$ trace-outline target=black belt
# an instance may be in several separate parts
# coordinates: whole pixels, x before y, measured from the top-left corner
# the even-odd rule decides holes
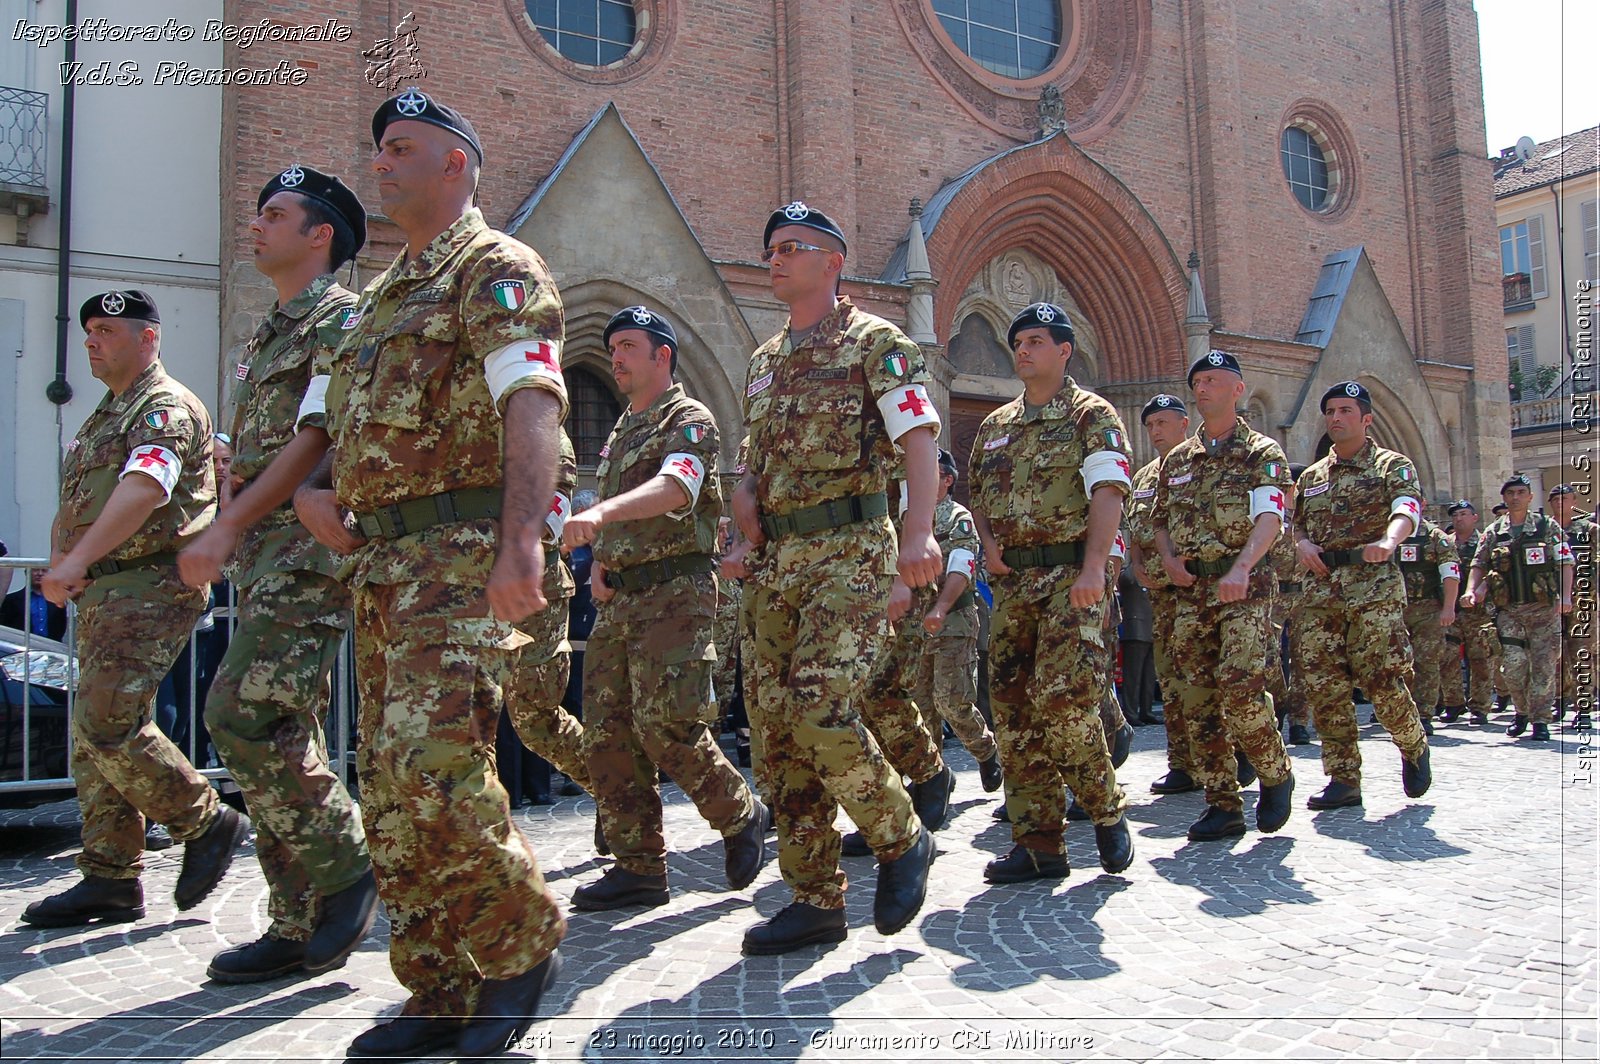
[[[763,515],[760,522],[763,531],[769,539],[777,539],[787,535],[804,535],[842,527],[888,515],[888,501],[884,492],[867,495],[843,497],[780,515]]]
[[[714,572],[716,562],[707,554],[691,554],[672,557],[619,570],[606,570],[605,575],[605,584],[612,589],[634,591],[661,584],[680,576]]]
[[[1055,567],[1082,563],[1084,556],[1084,544],[1080,541],[1065,543],[1048,544],[1022,548],[1008,548],[1002,551],[1002,560],[1007,567],[1018,568]]]
[[[1196,576],[1221,576],[1230,571],[1237,559],[1236,555],[1209,562],[1204,562],[1189,558],[1185,563],[1186,570]]]
[[[1362,548],[1341,550],[1323,550],[1320,556],[1325,566],[1330,569],[1359,564],[1365,564]]]
[[[500,517],[502,494],[500,487],[461,489],[409,500],[383,507],[371,514],[354,514],[360,530],[368,539],[394,539],[441,524]]]
[[[1302,589],[1302,582],[1298,581],[1280,581],[1278,585],[1279,592],[1286,594],[1299,593]]]
[[[1527,645],[1526,640],[1522,639],[1500,636],[1498,640],[1502,646],[1514,646],[1526,649]]]
[[[104,559],[87,567],[87,575],[91,580],[138,568],[147,568],[174,565],[177,559],[177,551],[162,551],[119,561]]]

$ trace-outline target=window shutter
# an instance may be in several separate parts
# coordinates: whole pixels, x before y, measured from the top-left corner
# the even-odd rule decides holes
[[[1536,380],[1538,365],[1535,349],[1534,326],[1530,324],[1517,327],[1515,331],[1517,335],[1517,352],[1522,375],[1524,398],[1537,398]]]
[[[1545,261],[1543,241],[1543,223],[1542,216],[1532,216],[1527,219],[1529,246],[1530,280],[1531,295],[1536,299],[1547,296]]]
[[[1592,199],[1581,203],[1580,209],[1583,237],[1583,246],[1586,277],[1591,282],[1600,282],[1600,199]]]

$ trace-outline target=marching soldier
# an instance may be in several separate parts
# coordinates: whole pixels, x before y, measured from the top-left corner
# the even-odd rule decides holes
[[[215,523],[179,556],[179,571],[195,587],[217,580],[230,554],[234,557],[240,621],[208,694],[205,721],[224,764],[240,786],[254,816],[259,860],[268,884],[270,925],[260,940],[218,953],[207,973],[222,983],[254,982],[297,971],[319,972],[340,966],[370,928],[378,898],[363,832],[340,772],[328,764],[321,719],[330,695],[329,677],[349,623],[350,595],[335,577],[340,559],[298,523],[290,503],[294,490],[320,460],[328,444],[325,413],[311,411],[301,420],[301,402],[314,381],[325,387],[343,329],[357,299],[332,276],[366,241],[365,213],[353,192],[336,178],[295,163],[263,186],[252,226],[256,267],[274,282],[280,299],[253,337],[234,376],[231,487]]]
[[[1272,654],[1270,608],[1277,577],[1270,564],[1261,566],[1281,528],[1290,478],[1282,447],[1246,424],[1235,412],[1246,391],[1241,370],[1233,354],[1214,350],[1192,363],[1187,380],[1202,420],[1201,431],[1177,444],[1161,462],[1153,521],[1162,568],[1176,589],[1173,662],[1194,695],[1196,710],[1188,724],[1197,780],[1205,787],[1208,810],[1187,832],[1192,841],[1211,841],[1245,833],[1234,746],[1240,747],[1262,779],[1256,819],[1260,831],[1274,833],[1288,821],[1294,780],[1267,692]]]
[[[393,265],[369,285],[345,327],[344,352],[325,396],[333,451],[296,495],[296,512],[321,541],[338,546],[348,510],[360,532],[351,561],[361,706],[358,748],[363,814],[380,893],[390,914],[390,966],[411,995],[399,1015],[354,1039],[351,1057],[414,1056],[451,1045],[459,1056],[498,1055],[530,1025],[539,1000],[559,971],[558,945],[567,927],[527,842],[510,820],[509,799],[494,767],[493,740],[518,649],[530,642],[514,625],[544,607],[542,538],[558,466],[559,425],[568,404],[559,360],[564,324],[560,299],[544,263],[532,249],[488,227],[472,203],[483,157],[476,131],[457,111],[413,88],[388,100],[373,114],[374,169],[384,210],[408,240]]]
[[[1481,538],[1478,513],[1470,501],[1462,499],[1449,506],[1447,511],[1452,523],[1453,543],[1462,576],[1455,623],[1444,634],[1444,657],[1441,667],[1441,684],[1444,709],[1439,720],[1452,724],[1465,711],[1470,713],[1470,724],[1485,726],[1494,701],[1495,682],[1500,673],[1500,650],[1491,604],[1477,601],[1470,609],[1462,599],[1467,585],[1466,577]],[[1470,691],[1463,688],[1461,662],[1464,650]]]
[[[1310,713],[1303,696],[1303,682],[1298,654],[1294,646],[1296,635],[1295,623],[1301,598],[1302,576],[1295,559],[1297,534],[1296,528],[1294,488],[1292,484],[1285,494],[1284,530],[1268,555],[1277,580],[1271,609],[1272,637],[1269,650],[1268,693],[1272,696],[1280,729],[1285,718],[1289,721],[1288,740],[1290,745],[1310,744]],[[1296,480],[1305,467],[1290,464],[1290,476]]]
[[[1560,655],[1562,618],[1572,612],[1572,589],[1575,559],[1560,526],[1550,516],[1529,514],[1533,492],[1529,478],[1517,473],[1504,482],[1500,493],[1509,510],[1486,529],[1472,562],[1468,589],[1464,597],[1473,605],[1491,597],[1496,607],[1495,621],[1502,650],[1505,688],[1516,713],[1506,731],[1507,736],[1520,737],[1532,722],[1532,741],[1549,740],[1549,725],[1558,686],[1555,673]]]
[[[1576,510],[1576,492],[1572,484],[1561,484],[1549,490],[1548,505],[1552,516],[1561,524],[1574,560],[1573,596],[1574,608],[1564,621],[1560,667],[1562,699],[1574,715],[1570,726],[1581,731],[1590,730],[1594,703],[1597,648],[1595,632],[1595,525],[1592,514],[1583,514]]]
[[[1110,556],[1132,478],[1122,423],[1110,403],[1077,385],[1066,370],[1074,349],[1074,332],[1063,309],[1049,303],[1033,303],[1014,318],[1007,337],[1024,394],[987,416],[974,443],[970,464],[975,522],[996,597],[990,648],[991,700],[1006,778],[1007,804],[1015,844],[1009,854],[988,864],[984,876],[995,884],[1064,877],[1071,872],[1064,841],[1065,785],[1092,818],[1102,868],[1115,875],[1133,863],[1133,844],[1098,708],[1109,679],[1103,615],[1108,607]]]
[[[1407,600],[1404,617],[1413,652],[1415,679],[1412,689],[1425,735],[1433,735],[1431,717],[1441,691],[1440,666],[1443,655],[1443,630],[1454,622],[1460,581],[1460,565],[1453,548],[1442,529],[1427,517],[1420,516],[1417,530],[1400,544],[1396,557],[1403,577]]]
[[[754,880],[763,862],[766,809],[717,745],[711,709],[712,629],[716,606],[715,549],[721,496],[713,471],[720,448],[712,413],[674,381],[679,346],[672,325],[656,311],[637,305],[615,313],[603,331],[617,385],[630,402],[600,453],[598,503],[567,521],[562,538],[567,550],[593,542],[592,593],[600,608],[585,654],[584,679],[587,758],[606,839],[617,860],[599,881],[574,892],[573,907],[590,911],[665,904],[669,897],[657,767],[678,783],[724,840],[726,874],[730,888],[740,891]]]
[[[180,910],[192,909],[217,886],[249,831],[249,821],[218,801],[215,791],[153,723],[151,707],[157,689],[205,608],[209,592],[184,585],[174,565],[177,551],[200,533],[216,514],[210,416],[198,398],[167,374],[160,360],[161,324],[155,301],[141,290],[125,290],[92,297],[79,308],[91,373],[109,389],[68,446],[62,470],[61,504],[52,524],[50,569],[40,578],[42,595],[59,607],[78,602],[79,678],[73,716],[72,766],[83,822],[78,885],[28,906],[21,919],[38,927],[60,927],[137,920],[145,914],[141,876],[146,817],[166,825],[172,837],[187,844],[174,898]]]
[[[1130,543],[1130,563],[1134,576],[1148,590],[1153,618],[1153,653],[1162,694],[1167,743],[1168,773],[1151,784],[1151,792],[1161,795],[1184,793],[1201,788],[1194,779],[1189,722],[1195,710],[1194,694],[1174,669],[1172,655],[1176,601],[1173,584],[1160,564],[1153,520],[1161,460],[1188,435],[1189,421],[1187,408],[1179,397],[1161,393],[1149,399],[1141,413],[1142,423],[1158,456],[1134,473],[1127,519]]]
[[[1359,735],[1350,693],[1357,685],[1370,698],[1377,716],[1402,754],[1402,781],[1407,797],[1423,797],[1432,781],[1429,750],[1408,685],[1412,672],[1411,648],[1404,631],[1404,585],[1398,568],[1390,563],[1399,544],[1415,531],[1420,513],[1414,464],[1406,456],[1379,447],[1366,436],[1372,420],[1370,393],[1356,381],[1344,381],[1326,390],[1321,401],[1331,451],[1306,469],[1296,485],[1299,563],[1307,572],[1301,618],[1303,633],[1295,645],[1302,655],[1307,698],[1322,745],[1322,762],[1331,782],[1306,804],[1315,810],[1361,805]]]
[[[837,294],[847,246],[840,228],[822,212],[797,201],[773,212],[762,233],[773,292],[790,310],[788,325],[751,356],[744,410],[750,430],[749,470],[733,497],[734,518],[750,548],[766,547],[771,556],[753,588],[757,706],[751,722],[765,732],[764,755],[780,842],[780,868],[796,902],[745,933],[743,949],[752,954],[782,953],[812,943],[841,941],[846,933],[839,836],[832,823],[842,803],[880,861],[873,922],[884,935],[902,930],[923,906],[934,839],[916,818],[909,794],[862,723],[857,705],[867,674],[888,639],[887,601],[894,578],[913,588],[937,579],[941,557],[932,533],[939,417],[925,393],[930,378],[917,345],[889,323],[860,311]],[[887,478],[895,443],[904,451],[910,502],[900,543],[888,519]]]

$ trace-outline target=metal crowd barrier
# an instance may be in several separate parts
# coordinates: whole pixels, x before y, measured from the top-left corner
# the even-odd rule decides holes
[[[73,739],[70,724],[77,693],[76,606],[68,606],[65,636],[60,642],[31,632],[32,570],[48,568],[48,558],[0,558],[0,588],[9,588],[16,571],[23,572],[21,628],[0,625],[0,682],[4,695],[3,733],[0,737],[0,806],[47,800],[51,792],[71,793],[75,785],[70,770]],[[174,680],[186,670],[187,690],[170,733],[180,738],[180,748],[195,767],[225,791],[236,786],[204,738],[204,701],[201,645],[222,626],[230,639],[237,623],[235,592],[229,583],[227,598],[203,615],[169,675]],[[323,722],[330,763],[340,767],[348,784],[354,777],[353,741],[356,700],[353,639],[345,637],[332,674],[332,695]]]

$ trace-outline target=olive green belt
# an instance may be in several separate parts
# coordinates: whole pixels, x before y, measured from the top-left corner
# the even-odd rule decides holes
[[[1185,569],[1195,576],[1219,576],[1224,575],[1230,571],[1237,559],[1237,554],[1212,561],[1206,562],[1190,559],[1185,562]]]
[[[880,492],[867,495],[843,497],[780,515],[763,515],[761,519],[762,531],[772,540],[788,535],[804,535],[842,527],[888,515],[888,502],[885,494]]]
[[[138,568],[148,568],[168,566],[175,564],[177,559],[177,551],[162,551],[120,561],[104,559],[87,567],[87,574],[91,580]]]
[[[1302,583],[1299,581],[1283,581],[1279,580],[1278,588],[1280,593],[1288,594],[1299,593],[1302,589]]]
[[[1010,568],[1037,568],[1062,566],[1082,563],[1084,556],[1084,545],[1080,540],[1075,542],[1048,544],[1019,548],[1008,548],[1002,551],[1002,561]]]
[[[689,554],[676,556],[618,570],[606,570],[605,575],[605,584],[612,589],[634,591],[664,583],[680,576],[714,572],[716,562],[707,554]]]
[[[370,539],[394,539],[441,524],[500,517],[502,495],[501,488],[461,489],[409,500],[383,507],[372,513],[358,513],[354,515],[362,534]]]

